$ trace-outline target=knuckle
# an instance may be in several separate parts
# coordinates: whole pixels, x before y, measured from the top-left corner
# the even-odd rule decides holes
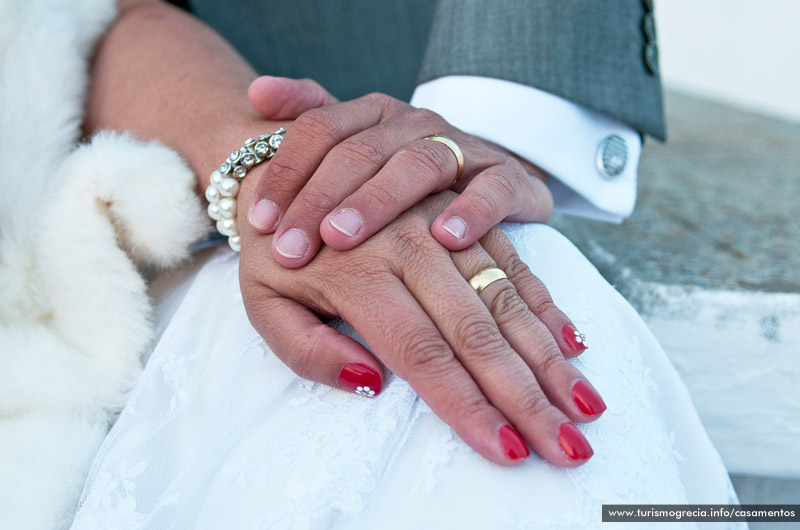
[[[416,108],[411,108],[408,113],[407,117],[412,123],[421,124],[426,124],[438,121],[443,121],[440,115],[435,112],[428,109]]]
[[[415,171],[424,175],[429,175],[436,178],[449,173],[448,168],[452,155],[447,148],[436,142],[424,141],[419,141],[412,144],[405,150],[404,155],[405,160]]]
[[[270,162],[268,166],[266,176],[269,187],[273,190],[279,193],[286,193],[290,190],[296,189],[298,185],[303,183],[308,180],[308,176],[301,168],[305,167],[307,161],[300,155],[293,151],[284,151],[275,156]]]
[[[297,199],[303,213],[300,215],[317,214],[327,214],[340,202],[340,198],[326,191],[322,188],[315,188],[313,191],[301,192]]]
[[[499,325],[502,325],[510,321],[525,321],[530,315],[528,307],[522,300],[516,290],[511,285],[507,285],[500,291],[491,303],[491,308],[492,314]]]
[[[470,207],[476,217],[487,220],[495,220],[499,209],[496,199],[487,195],[478,193],[473,193],[469,195],[470,201]]]
[[[384,93],[376,92],[372,92],[363,96],[363,100],[382,109],[382,114],[388,111],[390,112],[397,107],[400,101]]]
[[[317,108],[305,112],[296,119],[294,126],[294,130],[298,131],[305,135],[313,138],[317,140],[321,140],[328,145],[335,145],[340,134],[343,128],[343,124],[335,112],[324,108]]]
[[[388,103],[387,102],[393,98],[384,93],[378,92],[372,92],[363,96],[364,100],[375,103],[380,104]]]
[[[533,278],[533,275],[528,265],[517,255],[515,251],[510,251],[505,260],[504,261],[503,268],[510,281],[514,283],[525,278]]]
[[[458,418],[465,420],[468,422],[474,418],[479,418],[485,415],[490,405],[486,399],[481,395],[476,395],[468,398],[459,400],[457,406],[458,414]]]
[[[437,375],[448,369],[452,362],[452,353],[447,345],[442,338],[431,332],[416,334],[406,341],[404,364],[407,370],[414,372],[424,372],[430,374]]]
[[[517,178],[522,177],[529,177],[527,171],[523,165],[517,159],[510,155],[506,155],[503,165],[507,167],[513,175],[514,174]]]
[[[534,416],[538,416],[546,413],[553,406],[540,389],[536,388],[537,389],[523,393],[520,397],[520,407],[527,414]]]
[[[505,259],[504,268],[509,279],[517,288],[524,289],[530,294],[526,297],[526,306],[535,314],[540,315],[555,311],[560,311],[555,304],[548,290],[545,286],[531,271],[528,265],[512,250]]]
[[[498,167],[503,169],[503,172],[511,177],[516,184],[531,184],[531,176],[519,160],[518,160],[512,156],[506,156],[504,161]]]
[[[563,368],[568,364],[564,357],[560,353],[555,351],[555,347],[547,347],[541,359],[537,364],[536,369],[537,378],[541,379],[545,379],[552,376]]]
[[[314,259],[302,269],[302,274],[291,283],[295,288],[291,296],[308,307],[318,307],[320,300],[330,302],[335,306],[343,304],[354,307],[365,307],[372,302],[383,293],[390,292],[390,286],[394,279],[386,252],[382,252],[373,244],[371,248],[364,249],[366,244],[345,253],[331,252],[329,247],[323,247],[319,253],[325,259]]]
[[[543,285],[540,285],[532,294],[529,298],[528,305],[533,313],[538,314],[543,314],[551,312],[558,309],[551,297],[549,293]]]
[[[518,192],[520,181],[518,175],[505,171],[495,170],[488,175],[492,184],[493,190],[497,195],[507,202],[511,200]]]
[[[464,318],[459,321],[463,323],[456,327],[459,347],[464,355],[479,355],[482,360],[489,361],[501,358],[507,353],[508,349],[506,342],[493,322],[477,320],[473,318]]]
[[[353,162],[373,166],[380,166],[384,163],[386,156],[386,147],[383,142],[373,136],[362,136],[357,139],[347,139],[334,149],[333,153],[337,158],[341,158],[344,165]]]

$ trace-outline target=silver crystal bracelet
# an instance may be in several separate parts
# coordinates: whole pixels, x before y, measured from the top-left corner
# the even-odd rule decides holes
[[[240,187],[239,181],[243,179],[249,169],[270,158],[275,154],[281,143],[286,130],[281,128],[271,134],[262,134],[256,139],[249,138],[244,143],[243,147],[232,152],[219,168],[213,171],[210,177],[210,185],[206,188],[205,196],[209,203],[208,214],[216,223],[217,232],[228,237],[228,244],[235,251],[240,251],[240,238],[236,221],[237,207],[237,197]]]

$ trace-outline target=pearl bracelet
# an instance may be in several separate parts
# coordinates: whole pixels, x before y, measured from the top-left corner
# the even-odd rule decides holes
[[[237,207],[236,199],[240,186],[239,181],[243,179],[249,169],[270,158],[275,154],[281,143],[286,130],[281,128],[270,135],[266,134],[260,135],[257,140],[250,138],[245,141],[242,149],[234,150],[228,158],[218,169],[213,171],[210,177],[210,185],[206,188],[205,196],[209,203],[208,214],[216,223],[217,232],[228,237],[228,244],[235,251],[240,251],[240,238],[236,221]]]

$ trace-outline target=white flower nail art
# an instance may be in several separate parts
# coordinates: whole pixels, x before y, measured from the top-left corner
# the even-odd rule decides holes
[[[588,348],[587,344],[586,343],[586,336],[578,331],[576,329],[574,332],[575,337],[574,341],[578,343],[583,345],[584,347]]]
[[[371,398],[375,396],[375,391],[373,390],[368,386],[358,386],[355,391],[355,393],[356,393],[363,396]]]

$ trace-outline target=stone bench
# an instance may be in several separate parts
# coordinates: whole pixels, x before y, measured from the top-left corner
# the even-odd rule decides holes
[[[552,224],[575,242],[606,278],[634,305],[651,327],[687,385],[706,428],[732,473],[800,478],[800,270],[800,126],[743,112],[726,106],[669,92],[666,101],[669,140],[667,144],[647,143],[640,167],[639,197],[635,214],[621,226],[556,215]]]

